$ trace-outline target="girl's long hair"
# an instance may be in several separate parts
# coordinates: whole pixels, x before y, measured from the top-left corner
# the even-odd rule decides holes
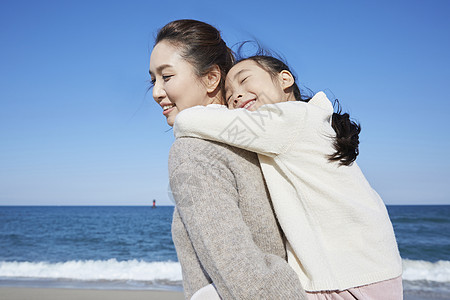
[[[327,158],[331,161],[337,161],[341,165],[349,165],[356,160],[359,153],[359,134],[361,130],[360,124],[350,119],[349,113],[342,113],[339,101],[336,98],[335,103],[337,105],[336,112],[333,113],[332,118],[332,127],[336,133],[336,136],[333,143],[335,150],[336,151]],[[238,62],[246,60],[251,60],[255,62],[273,77],[277,76],[281,71],[286,70],[292,73],[290,69],[282,60],[269,55],[256,55],[241,59]],[[311,96],[306,94],[298,87],[296,78],[293,74],[295,80],[293,86],[291,87],[294,96],[297,101],[309,102]]]

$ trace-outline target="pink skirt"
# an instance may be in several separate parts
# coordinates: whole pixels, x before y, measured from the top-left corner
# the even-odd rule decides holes
[[[353,288],[347,290],[341,291],[336,291],[306,292],[308,300],[356,300],[377,300],[381,299],[390,300],[402,300],[403,298],[402,278],[400,276],[395,278],[371,284]]]

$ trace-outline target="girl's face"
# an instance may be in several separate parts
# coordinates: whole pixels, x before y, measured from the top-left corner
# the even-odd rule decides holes
[[[225,92],[227,104],[230,109],[243,108],[253,111],[265,104],[282,102],[291,100],[295,100],[292,93],[286,92],[286,89],[293,85],[293,76],[287,71],[281,71],[275,79],[271,75],[252,60],[245,60],[232,67],[226,77]]]
[[[168,125],[173,126],[176,115],[184,109],[198,105],[207,105],[209,100],[207,96],[207,89],[196,74],[193,66],[180,56],[180,50],[169,43],[162,41],[155,46],[151,54],[149,71],[153,86],[153,99],[163,108],[163,115],[166,116]]]

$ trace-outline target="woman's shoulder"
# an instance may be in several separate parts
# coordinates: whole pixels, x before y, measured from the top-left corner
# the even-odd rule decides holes
[[[241,161],[250,161],[257,164],[257,155],[254,153],[221,143],[203,139],[191,137],[182,137],[176,139],[172,145],[169,154],[169,167],[175,167],[181,164],[206,164],[227,165],[225,166],[236,165],[232,162]]]
[[[190,159],[203,156],[212,150],[217,151],[224,151],[224,145],[219,143],[203,139],[192,137],[180,137],[175,140],[171,147],[169,154],[169,158],[174,159],[180,160],[185,159]]]

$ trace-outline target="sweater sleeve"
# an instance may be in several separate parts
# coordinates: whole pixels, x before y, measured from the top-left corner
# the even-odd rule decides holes
[[[175,206],[172,223],[172,237],[180,264],[182,269],[184,294],[186,299],[190,299],[195,292],[211,283],[211,280],[204,270],[199,261],[191,242],[184,225],[181,220],[180,216],[176,207]]]
[[[238,109],[230,110],[222,105],[196,106],[182,111],[177,115],[173,129],[176,137],[196,137],[220,142],[260,154],[273,157],[285,151],[298,135],[305,124],[305,119],[313,114],[320,118],[322,114],[329,120],[333,112],[333,107],[323,92],[319,92],[307,103],[299,101],[293,101],[264,105],[255,111],[249,111],[245,109]]]
[[[170,184],[177,208],[200,262],[216,287],[218,292],[223,299],[307,299],[296,274],[282,258],[272,254],[263,253],[255,244],[249,229],[243,220],[238,204],[239,195],[231,172],[223,161],[215,161],[209,164],[201,160],[202,153],[185,140],[198,141],[197,139],[177,139],[172,146],[169,157],[169,166]]]

